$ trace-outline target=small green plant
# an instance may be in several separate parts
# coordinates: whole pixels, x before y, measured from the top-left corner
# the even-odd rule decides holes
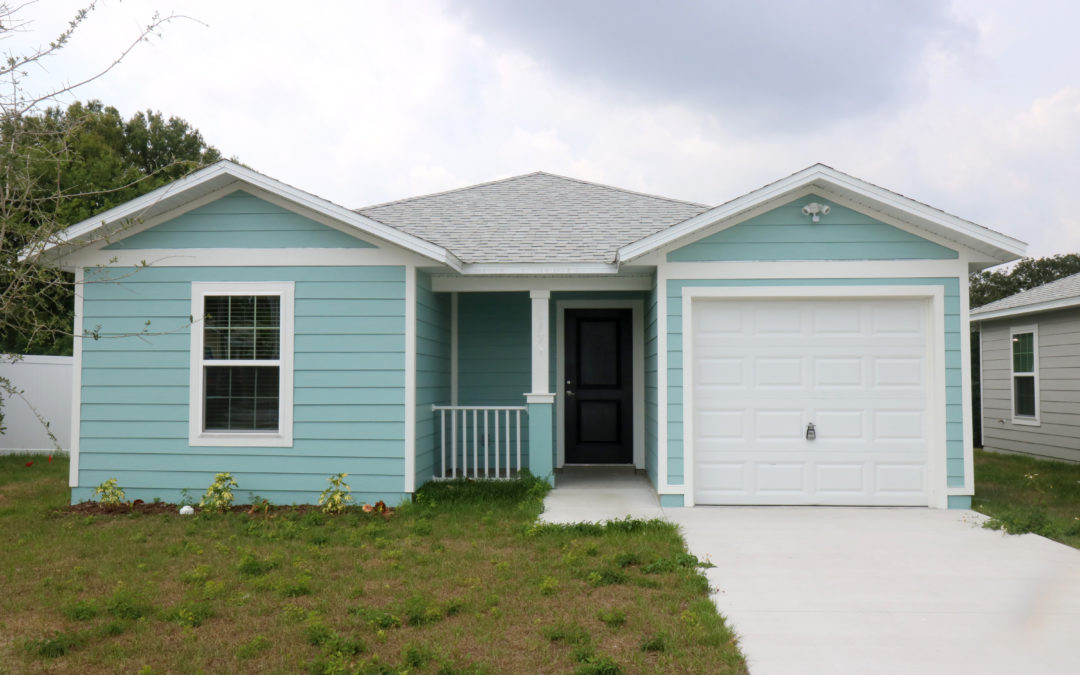
[[[402,657],[405,664],[412,668],[419,669],[423,668],[431,661],[435,658],[435,653],[428,646],[410,643],[404,646],[402,650]]]
[[[271,647],[271,641],[266,637],[262,635],[256,635],[249,641],[239,646],[236,651],[236,656],[241,659],[250,659],[265,651]]]
[[[25,648],[31,653],[40,656],[50,658],[56,658],[64,655],[79,645],[80,641],[79,637],[70,633],[60,632],[56,632],[51,635],[44,638],[28,641]]]
[[[352,499],[350,486],[344,480],[348,473],[339,473],[328,478],[330,486],[323,491],[318,500],[318,505],[322,506],[323,512],[330,514],[342,513]]]
[[[112,594],[106,603],[106,611],[115,618],[129,620],[136,620],[145,616],[150,616],[153,612],[153,607],[142,595],[130,590],[120,587]]]
[[[236,481],[229,472],[223,472],[215,475],[214,481],[208,488],[199,505],[202,508],[214,510],[218,510],[223,512],[230,507],[234,499],[233,490],[239,486]]]
[[[99,611],[96,603],[91,600],[80,600],[68,606],[64,609],[64,613],[67,618],[76,621],[88,621],[98,617]]]
[[[598,613],[597,618],[603,623],[612,628],[618,628],[625,624],[627,618],[625,611],[618,609],[612,609],[610,610],[605,610]]]
[[[126,502],[126,496],[123,490],[117,484],[117,478],[110,478],[99,485],[93,492],[93,497],[97,497],[102,505],[113,506],[119,506]]]
[[[545,576],[541,581],[539,587],[540,593],[546,596],[550,596],[556,593],[559,584],[556,578],[549,576]]]
[[[614,660],[606,656],[600,656],[596,657],[592,657],[586,661],[586,663],[573,672],[573,675],[621,675],[622,669]]]
[[[641,651],[646,652],[664,652],[667,648],[667,639],[665,635],[661,633],[657,633],[643,640],[640,646]]]

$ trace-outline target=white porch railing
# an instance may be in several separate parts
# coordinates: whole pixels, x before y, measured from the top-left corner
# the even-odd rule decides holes
[[[448,479],[464,477],[496,479],[514,478],[522,467],[522,415],[527,410],[525,406],[447,406],[433,405],[431,409],[439,414],[438,424],[441,440],[441,474],[437,473],[436,479]]]

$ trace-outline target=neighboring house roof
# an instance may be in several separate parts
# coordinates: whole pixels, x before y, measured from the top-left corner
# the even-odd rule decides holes
[[[161,215],[216,192],[224,193],[246,186],[263,190],[354,229],[358,236],[373,236],[424,256],[460,271],[462,262],[442,247],[397,229],[369,219],[346,208],[227,160],[222,160],[148,193],[67,228],[36,250],[22,251],[23,258],[36,258],[43,263],[62,265],[61,257],[72,249],[121,231],[128,223],[146,220]]]
[[[844,173],[822,164],[817,164],[718,206],[684,222],[621,248],[618,257],[618,263],[625,263],[664,246],[700,236],[702,231],[726,220],[732,220],[756,210],[779,205],[791,199],[791,194],[803,191],[812,191],[825,198],[834,197],[852,202],[871,214],[875,212],[905,222],[985,256],[985,260],[971,260],[979,267],[1015,260],[1024,254],[1027,245],[1023,242]]]
[[[614,263],[619,248],[672,226],[708,210],[706,205],[655,196],[542,172],[537,172],[488,183],[361,208],[358,213],[449,249],[466,263]]]
[[[1008,317],[1080,306],[1080,274],[1076,274],[1018,293],[971,310],[969,319],[976,321]]]

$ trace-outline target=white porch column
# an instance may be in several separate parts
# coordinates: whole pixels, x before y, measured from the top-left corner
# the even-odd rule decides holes
[[[550,364],[550,290],[531,290],[530,294],[532,313],[531,383],[532,391],[526,395],[528,412],[529,468],[532,474],[553,484],[554,459],[553,426],[553,411],[555,394],[551,392],[549,376]]]
[[[531,394],[551,394],[549,379],[550,361],[549,347],[550,343],[549,313],[550,290],[532,290],[530,294],[532,309],[532,339],[531,362],[532,367],[531,388]]]

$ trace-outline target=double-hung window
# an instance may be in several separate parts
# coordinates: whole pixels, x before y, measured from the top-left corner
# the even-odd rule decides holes
[[[1038,332],[1035,326],[1013,327],[1010,332],[1012,393],[1013,422],[1019,424],[1039,424],[1038,369]]]
[[[292,446],[292,399],[293,283],[193,282],[192,289],[191,413],[189,443],[200,446]]]

